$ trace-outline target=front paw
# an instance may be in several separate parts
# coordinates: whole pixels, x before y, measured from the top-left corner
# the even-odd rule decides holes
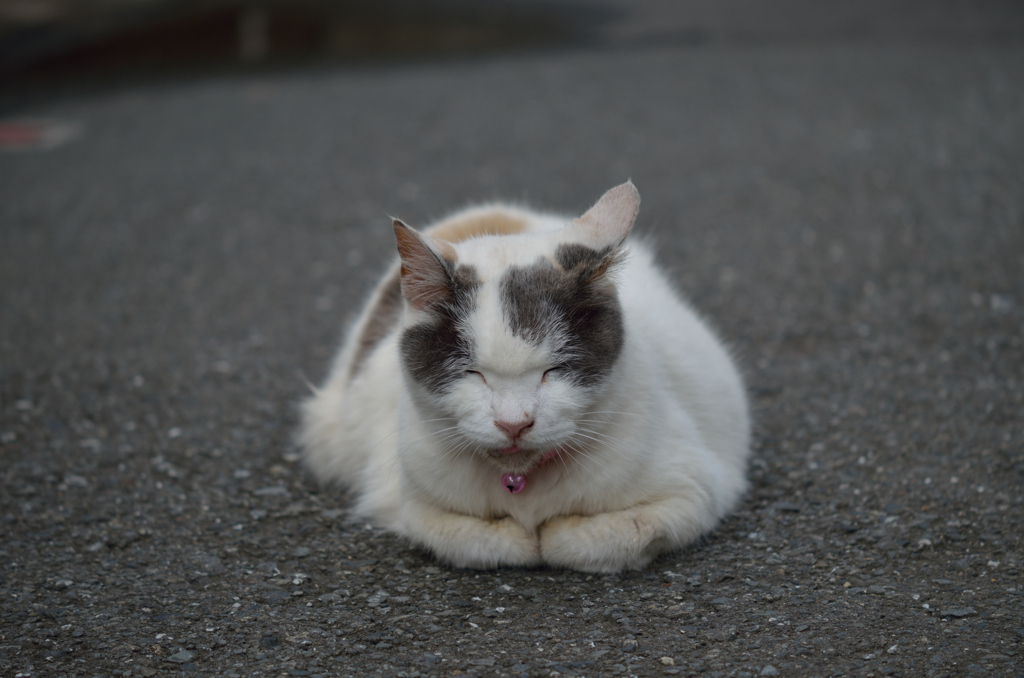
[[[459,534],[455,539],[437,541],[430,545],[438,556],[456,566],[477,569],[489,569],[502,566],[534,566],[541,563],[539,542],[536,535],[528,531],[514,519],[507,517],[502,519],[482,520],[471,518],[466,519],[478,523],[484,529],[476,529]]]
[[[612,573],[627,569],[640,569],[650,562],[660,550],[660,540],[656,539],[654,525],[642,516],[605,513],[592,516],[564,516],[551,519],[540,528],[541,559],[548,564],[587,572]]]
[[[522,566],[535,566],[541,563],[539,538],[536,534],[526,530],[521,524],[510,517],[490,521],[494,528],[497,541],[492,548],[496,558],[493,565],[486,564],[482,567],[488,567],[505,565]]]

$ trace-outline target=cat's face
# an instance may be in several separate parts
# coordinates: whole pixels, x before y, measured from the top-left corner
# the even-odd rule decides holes
[[[438,440],[455,452],[469,451],[491,460],[501,470],[512,473],[529,471],[548,451],[570,452],[585,441],[578,437],[596,398],[606,386],[622,348],[624,332],[622,313],[610,273],[621,254],[620,247],[635,215],[635,206],[626,223],[597,238],[585,220],[593,211],[559,231],[502,236],[486,236],[454,244],[432,241],[396,223],[402,262],[402,288],[408,303],[405,324],[400,342],[401,360],[420,410],[442,420]]]

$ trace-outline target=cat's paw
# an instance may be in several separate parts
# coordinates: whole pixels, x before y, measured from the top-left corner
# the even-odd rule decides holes
[[[545,563],[581,571],[609,573],[630,569],[640,569],[649,563],[665,546],[663,539],[658,538],[656,522],[634,510],[585,516],[564,516],[553,518],[545,523],[540,529],[541,557]]]
[[[441,558],[458,567],[478,569],[488,569],[503,566],[533,566],[541,563],[539,542],[536,535],[529,532],[520,524],[510,517],[488,520],[460,516],[460,522],[452,521],[448,526],[448,539],[435,539],[429,546]]]

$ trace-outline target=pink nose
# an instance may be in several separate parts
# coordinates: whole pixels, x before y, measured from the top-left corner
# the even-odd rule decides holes
[[[495,426],[502,430],[508,435],[510,439],[515,440],[534,425],[534,420],[530,419],[525,419],[518,422],[508,422],[496,420],[494,422]]]

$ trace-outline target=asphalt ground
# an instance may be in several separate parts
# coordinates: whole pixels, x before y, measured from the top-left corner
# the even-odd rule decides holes
[[[1022,675],[1024,628],[1021,526],[1024,518],[1024,46],[981,42],[705,45],[593,49],[131,87],[40,104],[28,114],[72,125],[78,137],[49,150],[0,153],[0,667],[4,676],[294,675],[517,676]],[[574,213],[628,177],[644,196],[639,224],[692,302],[733,346],[748,380],[756,421],[750,492],[737,511],[701,543],[633,573],[602,577],[544,568],[476,572],[453,569],[350,516],[344,493],[318,487],[301,468],[292,439],[307,381],[321,381],[342,329],[393,252],[389,213],[417,226],[473,201],[501,197]]]

